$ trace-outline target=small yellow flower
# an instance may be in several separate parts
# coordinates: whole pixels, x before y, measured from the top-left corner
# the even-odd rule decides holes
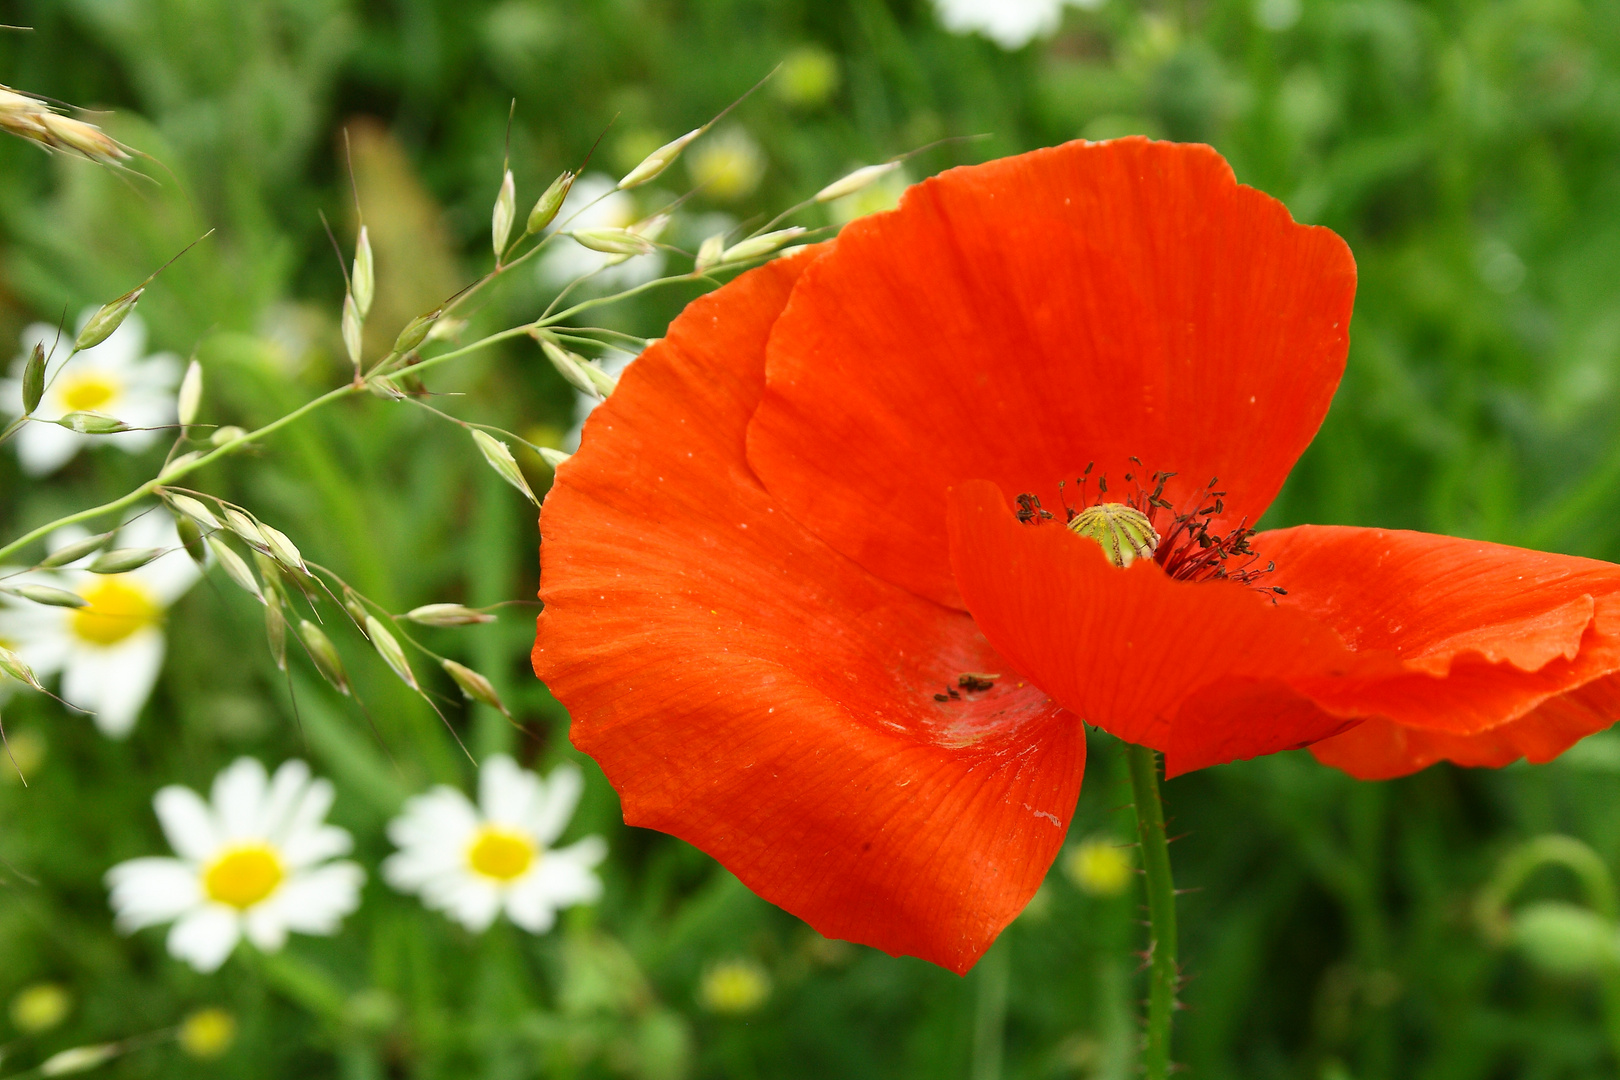
[[[1077,888],[1093,896],[1104,897],[1117,896],[1128,887],[1133,871],[1132,861],[1125,848],[1109,836],[1095,836],[1087,839],[1067,852],[1062,861],[1063,872]]]
[[[13,999],[10,1005],[10,1017],[15,1028],[23,1034],[38,1034],[56,1027],[65,1019],[71,1009],[72,1000],[66,988],[54,983],[37,983],[24,988]]]
[[[231,1013],[218,1007],[208,1007],[190,1013],[182,1022],[176,1034],[177,1041],[184,1052],[195,1058],[207,1060],[220,1057],[229,1050],[235,1039],[237,1031],[237,1021]]]
[[[734,958],[720,961],[710,966],[702,976],[699,995],[703,1007],[712,1012],[727,1015],[743,1015],[757,1010],[768,998],[771,992],[771,982],[768,972],[756,961],[744,958]]]
[[[756,190],[765,173],[766,159],[758,143],[741,128],[730,128],[714,135],[694,147],[688,154],[688,167],[694,183],[708,197],[717,201],[727,202],[742,199]]]

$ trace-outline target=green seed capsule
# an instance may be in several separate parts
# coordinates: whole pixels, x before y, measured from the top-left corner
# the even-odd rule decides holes
[[[576,176],[573,171],[565,171],[555,179],[542,195],[531,211],[526,223],[527,234],[534,234],[543,230],[555,219],[568,195]]]
[[[76,350],[86,350],[102,343],[116,330],[135,307],[144,290],[144,285],[106,304],[95,313],[79,333],[74,346]]]
[[[1099,503],[1079,513],[1068,525],[1071,530],[1096,542],[1102,547],[1107,558],[1117,567],[1127,567],[1138,558],[1151,557],[1158,545],[1160,539],[1146,516],[1133,508],[1121,503]]]

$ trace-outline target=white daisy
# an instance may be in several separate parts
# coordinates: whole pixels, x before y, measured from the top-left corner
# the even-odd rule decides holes
[[[40,680],[60,671],[60,695],[70,704],[93,713],[96,725],[106,735],[119,739],[129,734],[158,677],[165,653],[164,612],[199,578],[199,570],[183,550],[170,517],[156,510],[133,520],[116,533],[110,548],[163,548],[167,553],[142,567],[122,574],[98,575],[82,569],[90,557],[60,570],[31,572],[6,578],[7,584],[39,583],[74,591],[90,602],[83,608],[49,607],[12,599],[0,608],[0,639],[9,643]],[[50,538],[55,548],[85,537],[83,530],[61,529]]]
[[[1019,49],[1037,37],[1048,36],[1058,28],[1064,3],[1086,8],[1100,7],[1101,0],[934,0],[936,10],[943,25],[953,33],[964,34],[977,32],[991,39],[1004,49],[1009,51]]]
[[[665,256],[660,252],[625,259],[588,249],[567,237],[556,237],[539,257],[536,272],[543,286],[557,290],[583,275],[596,272],[589,282],[597,291],[614,291],[633,287],[657,277],[663,270]],[[630,193],[616,190],[616,182],[603,174],[597,173],[580,177],[573,185],[556,219],[556,228],[570,230],[592,228],[628,228],[639,220],[635,198]]]
[[[357,909],[364,871],[352,861],[330,861],[352,849],[350,833],[323,822],[335,795],[330,781],[311,778],[307,765],[295,760],[282,764],[270,780],[260,762],[244,756],[217,775],[212,788],[212,807],[191,789],[176,785],[164,787],[153,800],[163,831],[178,858],[154,857],[131,859],[112,868],[106,876],[118,928],[125,933],[173,921],[166,943],[171,954],[203,972],[216,971],[245,935],[258,949],[280,950],[289,931],[315,935],[335,934],[343,917]]]
[[[607,855],[606,843],[593,835],[562,849],[548,847],[562,834],[582,792],[583,778],[577,766],[560,764],[545,781],[518,766],[508,756],[494,755],[480,767],[478,807],[457,789],[442,785],[407,801],[402,814],[389,824],[388,834],[400,849],[382,864],[383,878],[400,891],[419,893],[425,906],[445,912],[472,932],[487,930],[502,909],[513,923],[536,934],[551,929],[557,909],[597,900],[602,886],[592,869]]]
[[[148,428],[175,422],[175,390],[182,371],[178,358],[168,352],[143,358],[147,335],[138,315],[131,314],[104,342],[71,358],[47,387],[34,416],[46,422],[78,410],[108,414],[136,428]],[[31,476],[52,473],[72,458],[85,443],[102,440],[134,453],[151,445],[161,432],[142,429],[101,436],[84,435],[47,422],[27,423],[15,438],[20,465]],[[10,417],[22,414],[21,378],[27,359],[36,342],[49,351],[57,344],[53,371],[71,346],[72,337],[47,323],[29,325],[22,334],[22,352],[12,366],[12,378],[0,381],[0,406]],[[91,308],[80,315],[80,328],[97,309]]]

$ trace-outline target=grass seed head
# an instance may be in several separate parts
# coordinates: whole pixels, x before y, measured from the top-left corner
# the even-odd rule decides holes
[[[22,384],[24,415],[31,415],[38,406],[43,396],[46,356],[42,343],[35,342],[24,368]]]
[[[568,234],[577,242],[588,249],[607,254],[629,256],[649,254],[656,250],[656,245],[644,235],[627,228],[599,227],[575,230]]]
[[[565,171],[550,184],[530,212],[526,224],[526,234],[534,234],[543,230],[555,219],[573,184],[577,174],[571,171]]]
[[[217,534],[206,537],[206,543],[227,575],[236,584],[263,604],[265,599],[259,584],[245,561],[222,539]]]
[[[495,621],[496,616],[453,603],[438,603],[419,606],[406,613],[405,618],[422,625],[437,627],[452,627],[490,622]]]
[[[42,568],[55,568],[72,563],[99,550],[109,542],[114,535],[112,531],[80,540],[57,549],[37,564]]]
[[[538,507],[539,501],[534,494],[507,445],[480,429],[472,429],[472,437],[486,461],[501,478],[518,490]]]
[[[363,318],[360,313],[352,292],[345,295],[341,319],[341,332],[344,343],[352,364],[358,369],[361,363],[362,333]]]
[[[710,236],[703,241],[696,256],[695,265],[695,270],[701,273],[720,263],[726,247],[725,234],[721,233]]]
[[[595,382],[585,369],[586,361],[581,357],[564,348],[548,337],[542,337],[538,339],[545,354],[559,373],[575,388],[588,395],[602,397]]]
[[[198,526],[216,531],[222,527],[220,521],[207,505],[190,496],[178,493],[168,493],[167,498],[172,508],[185,517],[190,519]]]
[[[286,647],[286,635],[287,623],[278,592],[272,589],[266,592],[265,618],[267,639],[274,663],[281,672],[287,672]]]
[[[88,606],[89,601],[77,593],[51,586],[35,584],[25,584],[2,590],[39,604],[52,607],[82,608]]]
[[[58,425],[81,434],[99,435],[116,433],[130,430],[129,425],[114,417],[95,411],[72,411],[52,422]]]
[[[547,447],[541,447],[538,452],[541,458],[555,471],[561,464],[569,459],[572,455],[566,452]]]
[[[189,363],[179,388],[177,399],[177,413],[178,421],[183,427],[194,423],[200,406],[203,384],[203,372],[199,362],[194,359]]]
[[[701,127],[691,131],[680,137],[665,144],[650,154],[620,180],[617,186],[619,190],[626,190],[642,185],[655,178],[667,169],[679,156],[686,147],[706,130]]]
[[[721,256],[721,262],[728,263],[744,261],[760,257],[776,251],[805,233],[807,229],[797,226],[766,233],[746,239],[726,249]]]
[[[243,428],[233,425],[228,425],[216,429],[210,437],[211,445],[218,447],[234,441],[247,433]]]
[[[290,569],[308,572],[299,550],[286,534],[260,521],[258,527],[266,543],[269,553],[279,562]]]
[[[320,628],[308,620],[299,620],[298,632],[320,673],[333,687],[347,697],[351,692],[349,681],[340,657],[334,645]]]
[[[515,183],[513,173],[508,168],[504,173],[501,185],[492,210],[492,244],[498,264],[506,250],[507,243],[515,217]]]
[[[79,333],[74,344],[75,351],[86,350],[102,343],[116,330],[135,307],[144,291],[143,285],[102,306],[86,323]]]
[[[261,550],[268,551],[269,547],[267,540],[256,522],[246,514],[232,507],[225,507],[224,512],[228,528],[249,544]]]
[[[504,705],[495,689],[488,679],[472,669],[446,658],[442,663],[443,669],[448,673],[468,699],[485,704],[499,711],[510,718],[511,714]]]
[[[28,665],[12,650],[0,644],[0,672],[1,672],[39,692],[43,692],[44,688]]]
[[[367,634],[379,654],[400,679],[414,690],[420,690],[419,685],[402,648],[396,639],[383,623],[374,616],[366,614],[364,624]]]
[[[177,456],[164,466],[159,475],[159,482],[178,477],[188,471],[197,462],[203,457],[203,451],[195,450]]]
[[[822,203],[830,202],[858,192],[886,176],[900,167],[899,160],[859,168],[823,188],[813,197],[815,202]]]
[[[374,261],[367,228],[362,224],[358,235],[351,276],[351,286],[360,319],[365,319],[369,314],[374,296],[375,284]]]
[[[393,346],[393,351],[400,355],[404,355],[418,348],[427,338],[442,313],[442,308],[436,308],[431,312],[415,317],[402,329]]]
[[[201,531],[197,522],[188,516],[182,515],[176,517],[176,530],[183,546],[195,564],[201,566],[205,564],[207,556],[207,549],[203,542]]]
[[[87,568],[91,573],[106,575],[125,573],[148,564],[165,553],[163,548],[121,548],[106,551],[89,564]]]
[[[38,1074],[43,1077],[63,1076],[88,1071],[100,1066],[118,1055],[119,1047],[115,1044],[97,1044],[70,1048],[54,1054],[37,1067]]]

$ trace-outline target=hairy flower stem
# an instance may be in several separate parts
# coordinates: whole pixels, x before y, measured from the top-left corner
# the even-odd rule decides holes
[[[1131,744],[1127,750],[1148,899],[1150,938],[1148,950],[1150,985],[1142,1067],[1147,1080],[1166,1080],[1171,1070],[1171,1028],[1178,979],[1177,938],[1174,891],[1162,803],[1159,792],[1157,753],[1152,748]]]

